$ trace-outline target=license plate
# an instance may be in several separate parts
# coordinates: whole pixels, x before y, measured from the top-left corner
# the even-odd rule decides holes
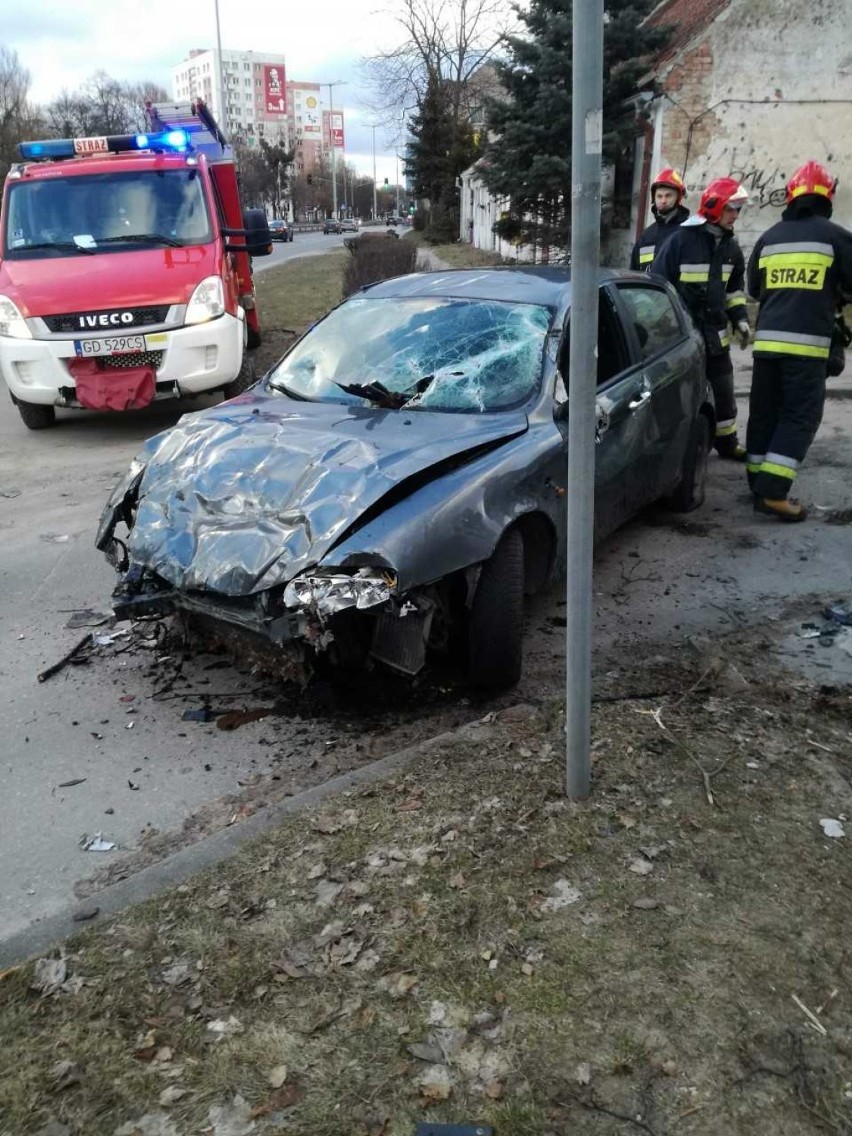
[[[141,353],[145,351],[145,337],[141,335],[133,335],[131,336],[119,336],[75,341],[75,350],[77,355],[83,357],[102,357],[106,356],[136,353]]]

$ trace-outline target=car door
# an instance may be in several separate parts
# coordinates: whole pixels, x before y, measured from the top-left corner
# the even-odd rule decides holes
[[[696,413],[700,376],[696,363],[695,344],[681,307],[663,283],[620,281],[613,286],[621,318],[627,334],[633,341],[633,351],[640,358],[646,407],[642,419],[644,433],[636,468],[634,510],[654,501],[669,490],[678,476]]]
[[[636,358],[635,340],[627,336],[615,296],[609,286],[602,286],[599,294],[597,383],[596,388],[595,513],[595,535],[598,540],[615,529],[636,511],[640,491],[634,483],[635,469],[642,461],[642,449],[647,431],[645,423],[650,395],[641,360]],[[559,354],[559,369],[567,389],[568,375],[569,332],[566,328]],[[567,417],[560,415],[560,427],[567,440]]]

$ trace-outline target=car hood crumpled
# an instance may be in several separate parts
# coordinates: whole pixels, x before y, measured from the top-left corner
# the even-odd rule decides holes
[[[180,590],[209,590],[225,596],[245,596],[282,584],[316,563],[367,510],[375,511],[387,495],[396,503],[409,484],[411,491],[465,456],[514,437],[528,429],[523,411],[479,415],[394,411],[316,403],[299,403],[254,393],[182,421],[177,426],[149,442],[140,457],[147,465],[139,491],[137,516],[127,544],[131,562],[150,569]]]

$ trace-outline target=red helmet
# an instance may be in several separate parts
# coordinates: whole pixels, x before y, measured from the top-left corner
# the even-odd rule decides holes
[[[651,186],[651,193],[652,199],[656,189],[661,187],[670,188],[676,191],[678,204],[680,204],[686,193],[686,189],[681,176],[676,169],[667,167],[660,171]]]
[[[718,223],[721,219],[723,210],[726,205],[743,206],[748,199],[748,194],[744,187],[736,180],[730,177],[722,177],[714,180],[708,184],[701,196],[698,213],[711,223]]]
[[[788,204],[798,197],[805,194],[817,194],[825,197],[830,201],[834,198],[837,182],[825,167],[815,161],[811,160],[797,169],[790,178],[786,187],[786,200]]]

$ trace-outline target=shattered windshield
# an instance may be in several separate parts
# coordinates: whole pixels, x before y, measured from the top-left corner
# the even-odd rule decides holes
[[[552,315],[547,308],[533,304],[446,298],[372,298],[363,295],[340,306],[312,330],[282,359],[268,378],[271,386],[303,399],[454,412],[485,412],[511,408],[527,400],[539,384],[545,343]]]
[[[139,170],[86,175],[78,174],[35,179],[11,184],[7,197],[4,245],[6,258],[36,258],[123,251],[135,248],[195,245],[210,242],[210,224],[202,184],[196,168],[169,170]]]

